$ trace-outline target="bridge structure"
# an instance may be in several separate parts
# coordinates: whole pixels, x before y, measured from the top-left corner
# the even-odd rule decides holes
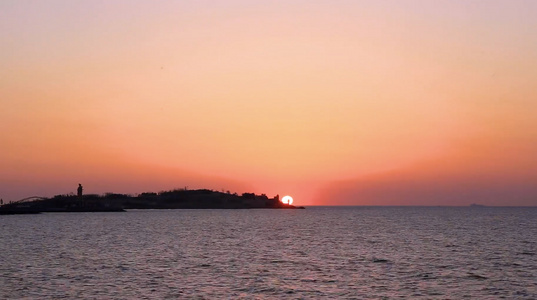
[[[27,197],[22,199],[11,202],[12,203],[21,203],[32,202],[42,200],[48,199],[46,197],[34,196],[30,196],[32,197]]]

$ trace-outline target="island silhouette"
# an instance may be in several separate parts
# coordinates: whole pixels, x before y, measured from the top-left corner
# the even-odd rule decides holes
[[[93,194],[82,195],[83,185],[79,184],[76,195],[57,195],[50,198],[38,197],[31,197],[0,206],[0,214],[32,214],[44,212],[120,212],[129,209],[255,209],[259,208],[280,209],[290,209],[305,208],[282,203],[277,195],[271,198],[264,194],[246,193],[241,194],[203,189],[190,190],[186,188],[157,192],[147,192],[134,196],[125,194],[107,193],[103,195]]]

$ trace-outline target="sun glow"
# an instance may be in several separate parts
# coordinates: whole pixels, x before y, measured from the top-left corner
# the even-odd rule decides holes
[[[284,196],[282,199],[282,203],[291,205],[293,203],[293,199],[292,197],[287,195],[288,196]]]

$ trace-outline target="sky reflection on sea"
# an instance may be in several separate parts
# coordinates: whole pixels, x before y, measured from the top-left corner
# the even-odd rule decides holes
[[[354,207],[350,208],[311,207],[305,210],[170,210],[130,211],[126,213],[62,213],[25,216],[1,216],[0,221],[0,298],[95,298],[99,299],[154,298],[244,298],[380,298],[384,297],[431,298],[512,298],[531,299],[537,297],[537,245],[533,238],[537,235],[537,208]]]

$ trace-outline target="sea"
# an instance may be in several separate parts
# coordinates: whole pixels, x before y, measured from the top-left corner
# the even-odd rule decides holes
[[[0,216],[0,299],[537,299],[537,207],[308,207],[303,210],[265,209],[220,210],[131,210],[121,213],[52,213]]]

